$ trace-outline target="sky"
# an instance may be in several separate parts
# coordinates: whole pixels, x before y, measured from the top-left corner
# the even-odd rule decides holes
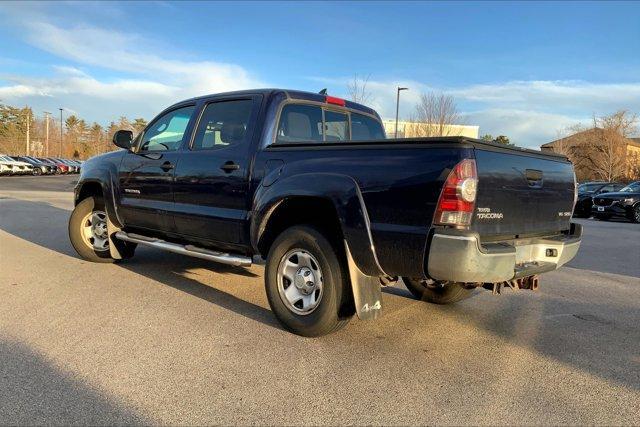
[[[150,119],[167,106],[188,97],[231,90],[272,87],[317,91],[325,87],[331,95],[348,97],[347,83],[356,75],[369,78],[370,104],[385,118],[394,118],[397,85],[410,88],[401,95],[400,118],[409,118],[422,92],[437,91],[453,96],[464,124],[480,126],[480,134],[506,135],[518,145],[535,147],[555,139],[562,130],[577,123],[587,123],[595,115],[606,115],[624,108],[640,114],[640,3],[634,2],[375,2],[210,2],[0,3],[0,103],[18,106],[30,105],[37,115],[63,107],[66,113],[105,125],[123,115]]]

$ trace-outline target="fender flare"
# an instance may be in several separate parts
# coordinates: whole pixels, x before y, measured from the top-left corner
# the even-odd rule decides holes
[[[379,276],[387,276],[378,261],[372,235],[368,213],[358,184],[353,178],[344,175],[327,173],[306,173],[293,175],[278,180],[267,187],[261,186],[256,190],[250,224],[251,243],[255,251],[259,253],[258,246],[270,219],[284,200],[296,197],[313,197],[330,201],[335,208],[344,238],[345,251],[356,311],[360,319],[375,319],[381,314],[381,289]]]
[[[101,187],[107,213],[109,217],[113,219],[114,223],[121,227],[124,225],[118,213],[116,202],[116,197],[115,193],[116,189],[116,182],[113,172],[107,169],[93,169],[88,177],[83,175],[76,185],[74,192],[74,205],[77,205],[80,201],[79,197],[85,185],[90,184],[96,184]]]
[[[363,273],[372,276],[386,275],[378,261],[370,228],[369,217],[359,187],[353,178],[344,175],[325,173],[310,173],[293,175],[282,179],[267,187],[262,186],[255,192],[250,228],[252,248],[258,253],[258,245],[264,234],[267,225],[272,215],[284,200],[296,197],[312,197],[330,201],[335,208],[344,238],[347,243],[356,264]]]
[[[110,255],[115,259],[123,259],[124,242],[115,238],[115,234],[122,229],[124,224],[119,216],[117,207],[115,191],[117,182],[115,179],[116,174],[112,171],[100,168],[102,169],[92,169],[89,176],[82,176],[75,187],[74,194],[74,206],[80,202],[79,198],[85,185],[90,184],[92,185],[97,184],[101,187],[107,215],[107,230],[110,242]]]

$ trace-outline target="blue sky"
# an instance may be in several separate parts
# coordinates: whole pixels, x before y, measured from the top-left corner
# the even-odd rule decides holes
[[[481,133],[506,134],[521,145],[536,146],[555,138],[561,128],[624,108],[640,113],[640,2],[578,3],[525,2],[521,3],[437,2],[213,3],[139,2],[133,3],[0,3],[0,103],[33,106],[37,114],[63,107],[88,120],[105,124],[121,115],[150,118],[168,104],[194,95],[255,87],[283,87],[316,91],[326,86],[333,95],[346,96],[346,84],[355,74],[370,76],[371,105],[387,118],[395,113],[395,87],[400,84],[411,88],[402,95],[401,116],[410,116],[420,93],[432,90],[454,95],[465,124],[479,125]]]

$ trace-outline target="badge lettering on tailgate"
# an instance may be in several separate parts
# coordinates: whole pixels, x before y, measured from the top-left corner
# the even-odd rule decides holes
[[[499,212],[491,212],[491,208],[485,207],[478,207],[477,210],[477,218],[480,219],[501,219],[504,217],[503,213]]]

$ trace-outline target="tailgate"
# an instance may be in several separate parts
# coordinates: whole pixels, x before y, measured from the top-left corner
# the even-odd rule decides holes
[[[574,200],[575,185],[573,168],[571,163],[559,157],[484,149],[476,147],[475,152],[479,180],[475,214],[472,221],[471,229],[478,232],[483,239],[522,237],[557,233],[569,229]]]

